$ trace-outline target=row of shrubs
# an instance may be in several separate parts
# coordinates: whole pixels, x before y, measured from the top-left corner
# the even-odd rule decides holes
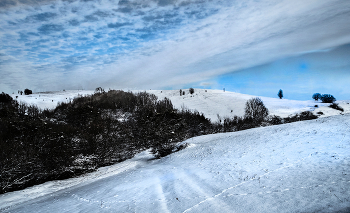
[[[7,192],[20,189],[47,181],[72,177],[94,170],[99,167],[109,165],[123,161],[146,149],[150,149],[156,159],[182,149],[187,145],[177,145],[181,142],[189,138],[196,136],[221,132],[236,131],[267,125],[273,125],[317,118],[310,112],[305,112],[286,118],[275,116],[269,116],[268,110],[259,97],[247,101],[243,117],[224,118],[223,122],[212,123],[202,114],[184,108],[180,110],[174,108],[169,99],[158,100],[157,96],[145,92],[137,93],[111,90],[107,92],[98,88],[93,95],[77,97],[68,103],[61,103],[53,110],[42,110],[33,105],[18,102],[5,93],[0,94],[0,193]]]

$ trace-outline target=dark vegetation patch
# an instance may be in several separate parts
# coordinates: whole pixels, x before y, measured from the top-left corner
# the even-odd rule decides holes
[[[32,90],[26,89],[24,91],[25,95],[29,95],[32,94]]]
[[[262,126],[280,124],[317,118],[310,112],[303,112],[292,117],[284,118],[277,116],[268,116],[268,110],[259,98],[252,99],[247,102],[245,116],[241,117],[226,118],[216,123],[212,123],[201,114],[186,109],[176,110],[169,99],[158,100],[155,95],[144,92],[136,93],[112,90],[107,92],[99,87],[93,95],[77,97],[68,103],[61,103],[53,110],[41,110],[35,106],[19,103],[6,93],[0,94],[0,194],[21,189],[48,181],[73,177],[95,170],[100,167],[113,164],[131,158],[139,152],[149,149],[157,159],[186,148],[187,144],[179,143],[189,138],[201,135],[242,130]]]
[[[343,112],[345,110],[343,108],[338,105],[340,104],[334,103],[333,103],[329,105],[329,107]]]
[[[35,106],[19,103],[8,95],[4,93],[0,95],[0,181],[0,193],[7,192],[20,189],[47,181],[72,177],[94,170],[99,167],[113,164],[131,158],[136,154],[151,147],[153,154],[157,157],[161,157],[184,148],[184,145],[178,147],[177,143],[198,135],[212,133],[212,125],[209,120],[199,113],[188,110],[176,110],[169,99],[157,100],[156,96],[145,92],[134,94],[130,92],[116,91],[103,92],[98,90],[94,95],[75,98],[71,103],[61,103],[53,110],[41,110]]]
[[[336,101],[336,99],[333,95],[327,94],[323,94],[320,98],[323,103],[332,103]]]
[[[312,98],[316,101],[320,100],[319,99],[324,103],[332,103],[336,101],[336,99],[333,95],[329,94],[324,94],[316,93],[314,94],[313,94]]]

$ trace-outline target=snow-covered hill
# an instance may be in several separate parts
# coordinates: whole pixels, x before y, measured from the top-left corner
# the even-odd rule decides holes
[[[147,92],[154,94],[160,99],[166,97],[170,99],[175,107],[179,109],[185,107],[192,110],[196,110],[202,113],[213,121],[218,121],[218,115],[222,118],[226,117],[243,116],[245,104],[248,99],[255,97],[255,96],[219,90],[213,90],[195,89],[195,93],[191,95],[186,89],[185,94],[186,95],[180,96],[179,90],[148,90]],[[327,104],[311,100],[307,101],[302,101],[283,99],[264,97],[260,97],[272,115],[276,115],[284,117],[304,111],[324,112],[323,117],[340,114],[341,112],[337,110],[329,108]],[[42,93],[37,93],[30,95],[22,95],[12,94],[13,99],[18,96],[17,100],[30,104],[34,104],[43,109],[46,108],[52,109],[56,107],[58,102],[67,102],[80,95],[86,95],[95,93],[91,90],[69,90],[65,91]],[[350,113],[350,101],[337,101],[340,106],[344,108],[344,113]],[[314,106],[318,104],[318,108]],[[140,91],[132,91],[135,92],[142,92]]]
[[[350,106],[348,101],[337,101],[345,109],[344,113],[330,108],[325,104],[313,101],[299,101],[261,97],[271,114],[279,115],[283,117],[306,110],[317,112],[322,111],[325,115],[315,120],[252,129],[239,132],[201,136],[184,141],[190,144],[188,148],[158,160],[153,159],[147,150],[132,159],[112,166],[101,168],[97,171],[80,177],[59,181],[53,181],[18,191],[0,195],[0,212],[206,212],[350,212]],[[178,90],[148,90],[161,99],[165,97],[170,98],[176,108],[186,107],[201,112],[214,121],[218,119],[217,113],[222,117],[236,115],[243,116],[245,102],[254,96],[216,90],[207,90],[195,89],[195,93],[191,95],[186,91],[186,95],[180,96]],[[58,102],[67,101],[79,95],[92,94],[94,91],[62,91],[64,92],[41,93],[17,97],[19,101],[37,105],[42,108],[54,108]]]
[[[136,212],[280,212],[350,212],[350,114],[346,114],[275,126],[264,127],[237,132],[196,137],[185,141],[190,144],[189,148],[155,161],[150,154],[146,151],[127,161],[109,167],[101,168],[97,171],[79,178],[50,182],[23,190],[0,195],[0,212]]]
[[[187,89],[185,96],[180,96],[179,90],[150,90],[146,92],[155,94],[160,99],[166,97],[170,98],[175,107],[179,109],[183,106],[193,110],[196,110],[202,113],[213,121],[218,121],[218,115],[222,118],[227,117],[231,117],[235,115],[239,116],[243,116],[246,101],[256,96],[249,95],[219,90],[215,90],[195,89],[195,93],[191,95]],[[264,97],[258,97],[261,98],[266,106],[269,110],[270,114],[284,117],[304,111],[313,111],[315,114],[320,111],[324,113],[322,117],[340,114],[342,112],[328,107],[329,105],[314,100],[302,101],[274,98]],[[340,106],[344,108],[344,113],[350,113],[350,108],[349,101],[337,101]]]
[[[23,102],[31,105],[33,104],[38,106],[39,108],[44,109],[54,109],[60,101],[61,102],[68,102],[79,96],[89,95],[94,93],[94,91],[90,90],[69,90],[65,91],[59,91],[47,92],[35,93],[28,95],[11,94],[12,98],[17,100],[19,102]]]

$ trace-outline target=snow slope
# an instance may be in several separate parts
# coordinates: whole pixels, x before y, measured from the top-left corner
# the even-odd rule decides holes
[[[191,95],[187,89],[185,96],[180,96],[179,90],[150,90],[146,92],[155,94],[160,99],[166,97],[170,98],[174,106],[180,110],[183,105],[189,109],[196,110],[202,113],[213,121],[218,121],[218,114],[221,118],[228,117],[233,117],[234,115],[243,116],[246,101],[257,96],[242,94],[238,93],[219,90],[215,90],[195,89],[195,93]],[[323,117],[341,114],[341,111],[329,108],[329,104],[322,103],[318,101],[311,100],[305,101],[292,100],[275,98],[264,97],[258,96],[258,97],[262,99],[266,107],[268,108],[271,115],[276,115],[284,117],[305,111],[315,111],[315,113],[321,111],[325,114],[321,116]],[[350,108],[349,101],[337,101],[340,106],[344,108],[344,113],[350,113]],[[318,108],[314,106],[318,104]]]
[[[74,99],[75,97],[89,95],[94,93],[94,91],[90,90],[68,90],[66,91],[55,91],[49,92],[35,93],[28,95],[11,94],[11,97],[19,102],[24,102],[24,103],[37,105],[39,108],[44,109],[54,109],[60,101],[61,102],[68,102]]]
[[[102,168],[98,171],[82,177],[61,181],[53,181],[23,190],[0,195],[0,212],[142,212],[281,212],[350,212],[350,114],[341,115],[321,118],[313,120],[246,130],[238,132],[203,136],[193,138],[185,141],[191,145],[183,150],[158,160],[153,159],[147,152],[143,152],[134,158],[113,166]]]
[[[189,109],[198,111],[213,121],[218,121],[218,114],[220,118],[231,117],[235,115],[240,116],[244,115],[245,102],[255,96],[219,90],[213,90],[195,89],[195,94],[190,95],[187,89],[185,96],[180,96],[179,90],[148,90],[147,92],[154,94],[160,99],[167,97],[171,100],[174,106],[178,109],[185,107]],[[322,117],[341,114],[341,112],[337,110],[329,108],[327,104],[316,102],[312,100],[306,101],[301,101],[264,97],[260,97],[269,110],[270,114],[284,117],[304,111],[324,112],[323,113]],[[43,109],[46,108],[52,109],[56,107],[58,102],[67,102],[80,95],[86,95],[95,93],[91,90],[70,90],[65,91],[42,93],[37,93],[27,96],[14,94],[10,95],[14,98],[18,96],[17,100],[30,104],[34,104]],[[350,101],[338,101],[339,105],[345,109],[344,113],[350,113]],[[132,92],[143,92],[135,90]],[[314,106],[318,104],[318,108]]]

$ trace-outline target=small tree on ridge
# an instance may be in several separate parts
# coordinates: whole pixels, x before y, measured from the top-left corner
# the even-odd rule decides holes
[[[312,97],[315,101],[319,101],[317,100],[321,99],[322,95],[319,93],[314,93]]]
[[[277,95],[278,95],[278,96],[281,100],[283,97],[283,91],[280,89]]]

